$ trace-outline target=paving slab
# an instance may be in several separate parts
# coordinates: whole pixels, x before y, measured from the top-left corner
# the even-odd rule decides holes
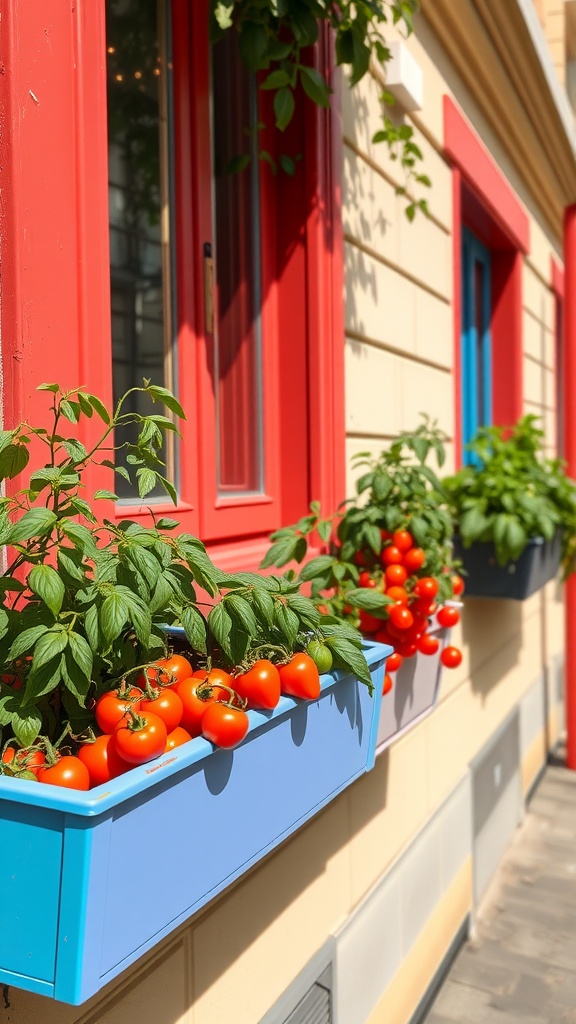
[[[547,768],[530,803],[523,823],[517,830],[478,909],[473,939],[466,942],[458,953],[422,1024],[576,1024],[576,773],[565,769],[560,752]]]

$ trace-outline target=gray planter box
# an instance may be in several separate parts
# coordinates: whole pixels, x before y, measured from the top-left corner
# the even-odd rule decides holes
[[[419,653],[412,658],[406,660],[398,671],[392,674],[394,684],[392,690],[382,698],[375,753],[380,754],[393,742],[414,726],[431,712],[437,703],[442,669],[440,658],[441,651],[448,642],[450,631],[439,627],[430,631],[440,639],[440,646],[436,655],[426,655]]]
[[[487,597],[517,600],[525,600],[555,577],[559,568],[561,552],[561,536],[558,532],[552,541],[546,541],[541,537],[531,539],[519,559],[504,566],[497,565],[494,544],[477,542],[466,550],[458,537],[454,537],[454,554],[462,563],[465,573],[466,597]]]

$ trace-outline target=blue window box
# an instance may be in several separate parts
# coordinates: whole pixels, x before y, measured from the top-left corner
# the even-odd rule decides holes
[[[385,660],[392,648],[372,643],[366,651],[375,690],[372,698],[364,684],[340,672],[322,677],[322,693],[315,703],[283,697],[273,712],[250,711],[251,728],[243,744],[231,751],[219,749],[199,738],[167,755],[87,793],[0,777],[0,885],[3,919],[0,943],[0,982],[78,1005],[87,999],[284,840],[374,764]],[[154,850],[153,860],[184,865],[157,894],[153,889],[127,913],[134,864],[145,864],[147,850]]]

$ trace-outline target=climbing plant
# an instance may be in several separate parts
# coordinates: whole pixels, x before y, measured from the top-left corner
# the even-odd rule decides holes
[[[226,31],[237,30],[241,59],[251,71],[258,73],[260,88],[273,93],[273,108],[276,128],[283,132],[291,121],[301,92],[321,107],[329,107],[331,89],[329,81],[311,62],[307,49],[317,41],[321,24],[328,24],[334,33],[336,64],[348,66],[350,85],[355,86],[368,73],[372,59],[385,66],[392,56],[385,39],[386,26],[399,24],[408,36],[413,30],[413,16],[418,7],[418,0],[211,0],[212,39],[216,42]],[[418,208],[427,213],[427,201],[422,198],[414,198],[414,188],[431,185],[428,177],[419,170],[422,154],[414,139],[414,130],[410,125],[395,122],[388,112],[394,101],[393,95],[381,89],[382,126],[373,137],[373,142],[385,142],[404,172],[404,182],[397,191],[408,196],[407,215],[412,220]],[[285,158],[282,162],[283,169],[292,175],[295,170],[294,161]]]

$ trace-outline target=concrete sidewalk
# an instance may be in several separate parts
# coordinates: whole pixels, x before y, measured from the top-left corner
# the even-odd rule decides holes
[[[474,939],[462,947],[422,1024],[523,1024],[576,1024],[576,774],[565,769],[556,759],[547,769],[530,803],[525,821],[517,831],[494,880],[479,908]]]

